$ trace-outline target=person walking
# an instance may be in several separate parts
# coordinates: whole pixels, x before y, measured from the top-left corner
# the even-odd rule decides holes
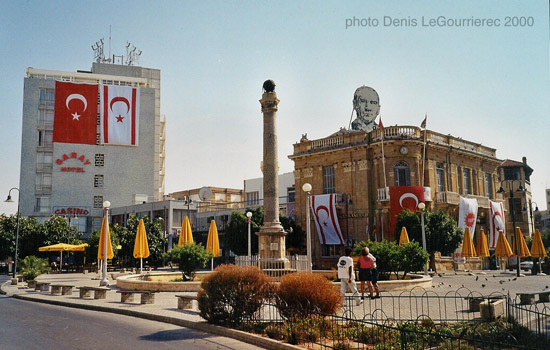
[[[344,304],[345,302],[345,294],[348,286],[353,293],[353,297],[357,298],[356,304],[360,305],[362,301],[359,297],[359,293],[356,285],[353,260],[351,256],[352,249],[346,246],[345,251],[345,255],[340,257],[338,264],[338,277],[341,281],[341,291],[344,296]]]
[[[378,284],[378,271],[376,263],[376,259],[370,252],[369,248],[365,246],[364,250],[366,254],[365,260],[367,260],[366,266],[368,266],[369,273],[368,274],[367,285],[369,289],[370,297],[371,299],[380,298],[380,292]],[[376,295],[373,295],[373,292],[376,292]]]
[[[361,254],[357,262],[357,267],[359,271],[359,275],[361,295],[361,300],[364,300],[365,283],[370,283],[370,277],[371,269],[373,266],[373,260],[368,257],[369,253],[365,248],[361,249]],[[372,297],[372,285],[369,289],[370,290],[370,294]]]

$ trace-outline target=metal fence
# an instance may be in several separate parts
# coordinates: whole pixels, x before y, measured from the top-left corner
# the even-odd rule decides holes
[[[308,348],[335,349],[451,349],[471,350],[476,349],[515,349],[522,350],[547,349],[550,343],[535,342],[530,339],[525,343],[516,335],[521,335],[521,331],[516,325],[502,321],[495,323],[471,322],[458,322],[438,325],[427,316],[419,316],[417,320],[402,322],[391,319],[374,321],[365,319],[357,319],[343,306],[344,312],[337,315],[329,315],[316,311],[311,312],[307,317],[295,318],[281,316],[293,314],[294,310],[285,310],[280,305],[264,304],[259,312],[253,317],[240,326],[244,330],[265,334],[270,338],[286,341],[292,344],[300,344]]]
[[[518,296],[515,298],[509,300],[508,307],[508,316],[510,321],[523,326],[538,337],[546,339],[550,339],[550,303],[546,302],[541,302],[534,304],[523,304]]]
[[[282,275],[289,273],[296,272],[307,271],[307,255],[289,255],[284,259],[273,257],[260,257],[257,255],[252,256],[235,256],[235,264],[239,266],[258,266],[264,273],[278,281]]]
[[[531,305],[521,305],[520,300],[501,294],[482,295],[464,288],[442,295],[418,288],[409,292],[395,293],[384,293],[381,299],[366,299],[358,306],[356,296],[347,295],[335,314],[323,314],[317,308],[307,305],[303,307],[289,306],[279,300],[263,304],[252,318],[246,320],[240,325],[243,330],[264,334],[272,338],[296,344],[300,343],[308,348],[339,349],[457,349],[465,350],[484,349],[516,349],[521,350],[550,349],[550,305],[542,303]],[[501,304],[500,314],[495,307],[490,309],[489,304]],[[490,310],[489,314],[482,314],[483,310]]]

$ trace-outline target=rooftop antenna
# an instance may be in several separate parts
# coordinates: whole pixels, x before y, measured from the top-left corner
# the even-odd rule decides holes
[[[109,54],[108,56],[110,59],[111,55],[111,24],[109,27]]]
[[[104,52],[104,38],[99,39],[101,40],[95,42],[91,47],[94,52],[94,60],[98,63],[104,62],[105,61]]]

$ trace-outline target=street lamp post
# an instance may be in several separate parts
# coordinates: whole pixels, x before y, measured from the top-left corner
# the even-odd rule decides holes
[[[107,233],[109,222],[109,220],[108,211],[111,204],[108,200],[103,202],[105,220],[105,224],[103,252],[104,257],[102,267],[102,279],[100,282],[100,286],[108,286],[109,282],[107,278],[107,250],[108,244],[107,239],[108,241]]]
[[[532,227],[532,231],[534,234],[535,228],[535,220],[534,213],[532,207],[534,203],[535,207],[535,212],[539,212],[538,204],[535,202],[530,201],[528,202],[529,208],[529,212],[531,219]],[[525,208],[524,206],[524,211],[528,210],[527,209],[527,202]]]
[[[515,233],[516,225],[515,217],[514,198],[513,184],[516,180],[520,184],[516,192],[524,192],[525,190],[522,185],[520,180],[514,179],[512,180],[505,180],[501,181],[501,185],[497,193],[506,193],[502,185],[504,183],[508,183],[510,197],[509,200],[509,209],[511,213],[512,222],[513,224],[513,228],[512,232]],[[518,256],[519,244],[516,239],[515,234],[513,234],[514,243],[516,258],[517,259],[516,264],[516,276],[519,277],[521,276],[520,269],[520,257]]]
[[[306,222],[307,244],[307,264],[308,272],[312,272],[312,254],[311,239],[310,216],[309,202],[310,194],[312,187],[310,183],[305,183],[302,188],[306,195]]]
[[[251,222],[252,212],[248,212],[247,211],[246,216],[248,219],[248,254],[249,264],[251,264]]]
[[[422,239],[423,249],[427,252],[426,242],[425,227],[424,213],[425,207],[425,203],[422,202],[418,204],[418,207],[421,211],[421,221],[422,235]],[[428,266],[426,265],[424,269],[424,275],[428,275]]]
[[[17,269],[18,247],[19,230],[20,224],[20,201],[18,197],[17,213],[16,214],[17,216],[16,233],[15,256],[14,259],[13,278],[17,277],[16,276]],[[17,188],[11,188],[9,191],[8,198],[4,201],[9,203],[13,201],[11,197],[11,191],[15,189],[15,190],[19,191],[18,192],[20,196],[20,190]]]

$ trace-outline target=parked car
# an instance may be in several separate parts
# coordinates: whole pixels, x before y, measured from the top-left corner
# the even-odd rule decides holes
[[[533,261],[522,261],[524,262],[520,262],[520,268],[523,270],[531,270],[533,267]],[[545,261],[541,260],[541,264],[545,263],[543,262]],[[538,262],[537,263],[538,265]]]

